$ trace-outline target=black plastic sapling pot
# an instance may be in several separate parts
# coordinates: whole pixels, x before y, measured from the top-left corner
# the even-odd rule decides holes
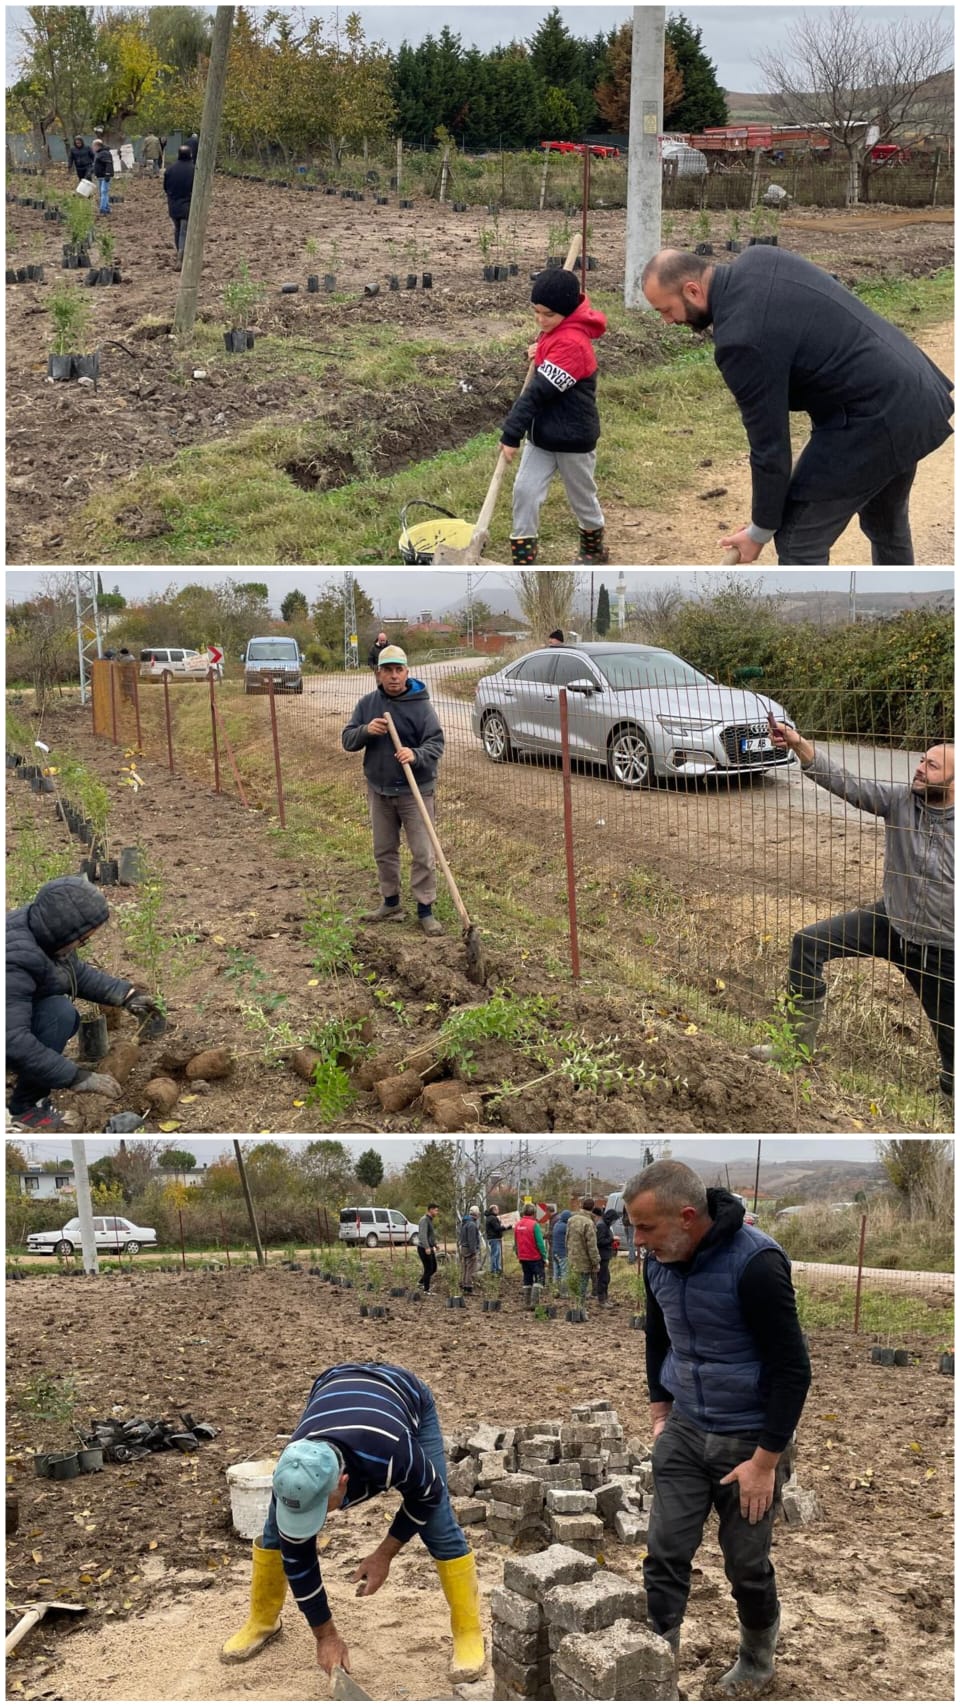
[[[105,267],[98,268],[98,284],[105,286],[113,285],[113,266]]]
[[[401,199],[398,204],[401,209],[412,209],[414,205],[413,200],[409,199]]]
[[[725,247],[728,253],[737,254],[742,253],[742,246],[738,241],[732,240],[727,240]]]
[[[448,1307],[458,1309],[465,1309],[465,1298],[461,1295],[449,1296],[447,1300]]]
[[[84,876],[91,882],[95,882],[97,877],[98,861],[93,859],[82,859],[80,869],[80,875]]]
[[[509,276],[514,277],[519,275],[519,264],[515,262],[508,263]]]
[[[100,859],[97,865],[97,881],[101,887],[116,886],[118,882],[118,862],[110,859]]]
[[[73,370],[76,378],[88,378],[96,380],[99,376],[100,366],[99,350],[88,354],[81,354],[73,357]]]
[[[418,283],[418,275],[414,273],[408,273],[406,276],[406,288],[409,290],[416,290]]]
[[[554,268],[558,268],[562,266],[562,257],[558,256],[548,256],[545,264],[547,269]]]
[[[323,275],[323,287],[325,292],[330,293],[334,292],[336,288],[336,276],[330,273]]]
[[[79,1034],[79,1052],[82,1059],[90,1061],[100,1060],[108,1053],[109,1045],[106,1018],[102,1013],[81,1019]]]
[[[495,266],[495,278],[497,282],[505,282],[509,277],[509,267],[505,264]]]
[[[428,272],[424,272],[422,275],[422,289],[431,289],[433,284],[432,273]]]
[[[135,885],[143,882],[145,877],[142,852],[138,846],[126,846],[121,849],[119,857],[119,882],[124,885]]]
[[[307,293],[314,294],[319,293],[320,284],[319,275],[307,275]]]
[[[15,268],[8,268],[5,270],[6,276],[5,282],[8,284],[17,283],[17,273]]]
[[[21,283],[27,282],[28,278],[28,268],[25,266],[16,268],[16,282]]]
[[[388,287],[390,291],[398,291],[400,287],[399,275],[388,275]]]
[[[485,264],[483,267],[483,278],[485,282],[495,282],[497,270],[493,264]]]
[[[99,283],[100,275],[100,268],[89,267],[85,277],[84,283],[88,286],[94,286]]]
[[[299,284],[295,282],[282,284],[280,290],[281,294],[295,294],[299,292]]]
[[[374,297],[378,295],[380,290],[379,282],[374,281],[364,284],[364,297]]]
[[[712,244],[708,243],[701,243],[696,245],[694,253],[701,256],[712,256],[714,252]]]
[[[49,354],[47,371],[49,377],[56,381],[69,381],[72,375],[73,357],[68,355]]]

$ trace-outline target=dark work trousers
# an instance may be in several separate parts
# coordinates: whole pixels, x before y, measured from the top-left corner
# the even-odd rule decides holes
[[[858,514],[861,529],[871,543],[871,562],[875,565],[911,565],[915,562],[909,522],[909,498],[916,471],[916,464],[875,491],[834,500],[814,501],[787,499],[782,522],[774,537],[778,563],[796,565],[827,565],[830,561],[830,550],[854,516]]]
[[[68,1041],[78,1030],[80,1017],[77,1009],[65,994],[45,997],[33,1003],[31,1031],[38,1041],[61,1054]],[[38,1081],[21,1072],[10,1096],[9,1107],[11,1114],[21,1113],[33,1106],[46,1095],[51,1086],[45,1081]]]
[[[186,217],[181,219],[171,216],[174,229],[174,242],[177,253],[182,255],[184,251],[187,231],[188,221]]]
[[[418,1246],[418,1253],[423,1270],[419,1284],[425,1292],[429,1294],[431,1279],[437,1273],[438,1264],[437,1257],[434,1249],[426,1250]]]
[[[538,1258],[529,1262],[521,1259],[521,1266],[524,1285],[545,1284],[545,1263],[544,1258]]]
[[[869,957],[887,960],[900,969],[919,999],[934,1032],[943,1072],[951,1081],[954,1069],[954,951],[950,947],[909,943],[891,927],[881,900],[872,907],[855,910],[807,926],[793,937],[790,966],[790,991],[806,1000],[820,999],[827,993],[821,970],[825,962],[835,957]]]
[[[597,1275],[595,1297],[602,1302],[608,1297],[610,1280],[610,1258],[601,1256]]]
[[[681,1624],[689,1595],[692,1562],[700,1545],[707,1516],[713,1506],[719,1514],[719,1539],[726,1571],[741,1622],[750,1630],[766,1630],[775,1621],[778,1608],[775,1575],[769,1558],[774,1510],[787,1471],[783,1457],[778,1464],[773,1505],[761,1522],[753,1526],[741,1516],[739,1484],[718,1485],[724,1476],[755,1452],[758,1436],[709,1433],[694,1424],[674,1409],[653,1448],[654,1499],[644,1563],[644,1577],[650,1622],[660,1635]]]

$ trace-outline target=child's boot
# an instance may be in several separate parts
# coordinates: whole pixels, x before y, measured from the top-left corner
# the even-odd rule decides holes
[[[539,540],[537,536],[522,536],[510,538],[511,561],[514,566],[535,564],[537,560]]]
[[[579,528],[580,553],[576,561],[580,565],[603,564],[609,562],[609,553],[604,543],[604,527],[593,529]]]

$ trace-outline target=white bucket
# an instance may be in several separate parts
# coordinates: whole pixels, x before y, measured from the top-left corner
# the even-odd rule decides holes
[[[80,179],[76,185],[74,193],[86,198],[90,197],[93,193],[93,183],[88,179]]]
[[[233,1526],[241,1537],[253,1540],[260,1536],[268,1513],[272,1492],[272,1478],[277,1460],[273,1458],[239,1463],[228,1467],[226,1471],[230,1495]]]

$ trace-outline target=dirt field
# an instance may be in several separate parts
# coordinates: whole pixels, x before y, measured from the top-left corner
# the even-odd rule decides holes
[[[174,355],[168,336],[178,283],[169,221],[158,182],[123,181],[123,202],[110,217],[123,283],[90,292],[101,353],[100,390],[46,382],[50,324],[44,306],[52,282],[79,276],[60,272],[61,226],[45,224],[39,211],[7,206],[8,223],[18,245],[16,258],[44,260],[47,283],[7,287],[8,563],[95,561],[96,544],[73,531],[73,519],[89,493],[144,463],[160,463],[185,443],[217,442],[258,421],[299,422],[319,415],[342,423],[344,451],[321,468],[290,469],[291,479],[324,488],[370,473],[386,474],[496,425],[516,391],[516,363],[483,355],[488,341],[515,336],[523,346],[530,271],[544,262],[555,215],[505,212],[501,224],[505,249],[521,270],[504,285],[483,285],[478,238],[488,216],[419,202],[412,211],[348,202],[218,178],[199,298],[199,321],[211,331],[224,325],[220,290],[245,258],[270,289],[255,318],[259,332],[281,334],[313,359],[282,361],[275,372],[225,357],[217,330],[200,382],[193,379],[196,362]],[[798,212],[784,228],[781,242],[836,272],[848,283],[885,274],[925,275],[953,261],[952,213],[941,209],[926,215],[873,208],[841,217]],[[370,411],[369,395],[337,375],[336,350],[366,329],[393,329],[457,353],[457,369],[437,400],[424,400],[412,424],[408,398],[391,423],[389,395],[377,392],[378,432],[372,463],[356,464],[349,448],[355,423]],[[612,493],[610,524],[618,561],[716,561],[714,529],[739,520],[744,469],[713,470],[710,485],[727,484],[730,496],[704,513],[679,492],[676,513],[637,551],[639,515],[621,512]],[[926,564],[952,561],[948,546],[950,460],[929,459],[923,507],[916,505],[918,559]],[[591,214],[597,289],[618,289],[623,278],[625,214],[600,208]],[[368,279],[380,281],[383,295],[340,302],[305,294],[307,273],[328,271],[352,294]],[[133,507],[119,519],[128,540],[148,540],[164,531],[164,519]],[[388,292],[387,273],[432,271],[432,290]],[[675,219],[674,242],[692,241],[693,214]],[[303,244],[309,235],[318,241],[319,257],[308,258]],[[300,283],[299,296],[278,295],[285,281]],[[838,554],[834,561],[855,563],[863,558]],[[946,328],[937,343],[946,355]]]
[[[275,1436],[294,1426],[316,1371],[346,1354],[407,1362],[433,1387],[446,1434],[485,1419],[503,1426],[564,1415],[572,1404],[600,1394],[613,1400],[627,1433],[648,1437],[641,1335],[630,1335],[623,1304],[583,1328],[524,1316],[512,1281],[500,1316],[487,1317],[474,1302],[460,1324],[437,1293],[421,1305],[391,1299],[388,1323],[360,1322],[356,1293],[338,1293],[307,1273],[233,1271],[68,1281],[55,1274],[9,1284],[7,1489],[20,1497],[19,1529],[7,1545],[7,1595],[14,1606],[48,1595],[89,1605],[83,1624],[36,1629],[7,1669],[9,1699],[166,1700],[328,1699],[329,1683],[316,1669],[308,1628],[288,1599],[283,1636],[248,1667],[221,1667],[217,1650],[245,1616],[248,1546],[232,1533],[224,1468],[275,1451]],[[865,1345],[843,1331],[811,1334],[814,1380],[799,1430],[798,1479],[817,1496],[821,1515],[809,1528],[776,1530],[774,1557],[784,1611],[775,1696],[789,1700],[953,1700],[951,1608],[952,1382],[938,1375],[932,1342],[912,1342],[920,1361],[902,1370],[871,1366]],[[323,1570],[356,1679],[375,1699],[448,1699],[446,1612],[431,1563],[413,1545],[400,1555],[374,1608],[358,1603],[346,1579],[388,1526],[387,1502],[331,1522]],[[42,1444],[15,1412],[8,1390],[42,1370],[58,1375],[72,1367],[82,1394],[78,1417],[202,1415],[222,1432],[193,1458],[164,1453],[63,1484],[35,1479],[28,1450]],[[736,1623],[712,1524],[707,1526],[683,1632],[681,1683],[690,1699],[708,1699],[735,1651]],[[485,1594],[502,1579],[504,1550],[477,1528],[470,1531]],[[611,1539],[603,1551],[610,1569],[633,1576],[641,1556]],[[491,1678],[470,1696],[492,1697]]]
[[[749,1035],[730,1042],[712,1030],[731,1015],[764,1018],[782,977],[786,931],[812,914],[815,894],[828,914],[872,886],[879,839],[872,823],[848,837],[834,824],[827,842],[812,833],[802,794],[774,781],[703,796],[659,791],[628,799],[602,780],[577,777],[584,982],[571,985],[562,925],[565,910],[555,771],[522,771],[523,806],[478,751],[471,750],[448,775],[440,828],[468,893],[487,892],[489,991],[504,985],[517,995],[555,997],[552,1032],[572,1027],[637,1071],[638,1083],[611,1091],[576,1089],[563,1077],[547,1077],[511,1045],[490,1042],[477,1048],[471,1087],[478,1131],[561,1132],[889,1130],[892,1116],[873,1096],[853,1097],[814,1066],[801,1085],[746,1058]],[[94,739],[79,707],[47,717],[43,738],[80,758],[110,786],[112,845],[138,844],[161,875],[168,942],[163,983],[170,1014],[169,1036],[144,1046],[122,1106],[143,1109],[143,1086],[162,1068],[167,1047],[230,1045],[238,1055],[233,1076],[176,1108],[185,1131],[403,1131],[422,1128],[421,1108],[389,1115],[369,1090],[343,1115],[325,1118],[289,1067],[264,1060],[265,1036],[250,1014],[279,992],[287,999],[276,1016],[297,1030],[360,1004],[371,1017],[376,1050],[407,1053],[454,1009],[484,994],[466,979],[464,954],[452,914],[446,937],[427,945],[411,925],[356,932],[357,975],[316,978],[304,930],[316,895],[354,915],[375,898],[371,859],[368,878],[332,857],[322,873],[302,858],[286,858],[264,819],[149,760],[141,763],[147,787],[137,796],[119,784],[122,750]],[[299,774],[357,783],[357,831],[367,846],[357,767],[329,741],[329,729],[302,727],[298,700],[280,705],[282,750],[298,754]],[[917,1006],[892,973],[875,987],[890,1013],[889,1049],[912,1054],[908,1075],[924,1074],[932,1048]],[[499,925],[497,898],[505,883],[536,886],[559,934],[551,954],[521,927]],[[644,965],[646,958],[702,984],[699,1008],[618,977],[617,967]],[[67,841],[49,799],[43,803],[7,773],[8,837],[42,813],[54,840]],[[97,963],[135,978],[137,967],[113,918],[96,939]],[[55,1100],[89,1131],[100,1130],[112,1109],[99,1099],[63,1093]],[[600,866],[591,878],[589,826],[603,822],[605,841],[592,836]],[[683,901],[660,907],[661,884]],[[637,828],[643,825],[644,864],[637,866]],[[917,1103],[917,1122],[930,1120],[930,1105]],[[116,890],[113,906],[129,904],[130,892]]]

